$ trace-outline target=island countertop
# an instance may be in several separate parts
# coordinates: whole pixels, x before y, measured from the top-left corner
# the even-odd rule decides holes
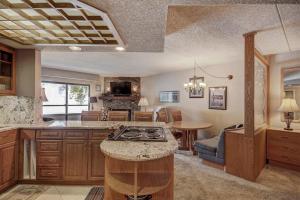
[[[161,158],[166,157],[174,153],[178,148],[178,144],[177,142],[171,133],[169,129],[168,129],[163,125],[161,125],[166,133],[167,142],[145,142],[139,141],[141,142],[131,141],[113,141],[105,140],[101,143],[100,148],[104,154],[115,159],[123,160],[128,161],[144,161],[153,160]]]

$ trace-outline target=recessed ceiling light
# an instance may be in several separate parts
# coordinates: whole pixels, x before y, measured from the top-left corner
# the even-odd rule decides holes
[[[119,46],[115,48],[117,51],[124,51],[126,49],[124,47],[120,46]]]
[[[76,46],[70,46],[69,49],[71,49],[73,51],[81,51],[82,49],[80,47]]]

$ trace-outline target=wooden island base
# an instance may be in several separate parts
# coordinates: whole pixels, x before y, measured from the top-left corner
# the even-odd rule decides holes
[[[126,161],[113,158],[105,155],[105,174],[104,185],[105,193],[104,200],[127,200],[126,195],[132,195],[136,198],[137,196],[146,195],[152,195],[152,200],[173,200],[174,172],[174,155],[172,155],[158,159],[154,160],[144,161]]]

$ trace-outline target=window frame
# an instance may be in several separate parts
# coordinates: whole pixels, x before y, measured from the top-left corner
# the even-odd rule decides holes
[[[50,107],[54,106],[59,107],[65,107],[66,114],[51,114],[54,115],[65,115],[65,120],[68,120],[68,116],[71,115],[78,115],[74,113],[69,114],[68,110],[69,105],[71,108],[73,106],[88,106],[88,111],[90,111],[90,84],[81,84],[64,82],[50,81],[43,81],[40,83],[46,83],[61,84],[66,86],[65,97],[65,103],[64,105],[42,105],[44,109],[44,106],[46,107]],[[86,86],[88,87],[88,103],[83,105],[70,105],[68,104],[68,100],[69,96],[68,97],[69,91],[69,85],[73,85]]]

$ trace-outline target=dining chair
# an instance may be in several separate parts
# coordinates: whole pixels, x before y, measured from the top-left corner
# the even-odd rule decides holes
[[[101,117],[101,112],[99,111],[82,111],[81,116],[81,121],[100,121]]]
[[[180,110],[171,110],[173,111],[169,111],[171,112],[171,116],[172,116],[174,122],[178,121],[182,121],[182,115]]]
[[[156,121],[159,122],[163,122],[167,123],[169,122],[168,117],[167,109],[165,108],[161,108],[157,113],[156,111],[157,118],[156,116]]]
[[[129,116],[129,112],[127,111],[108,111],[108,121],[128,121],[129,119],[128,114]]]
[[[134,113],[134,121],[139,121],[148,122],[152,122],[153,120],[153,112],[145,112],[137,111],[135,112]]]

